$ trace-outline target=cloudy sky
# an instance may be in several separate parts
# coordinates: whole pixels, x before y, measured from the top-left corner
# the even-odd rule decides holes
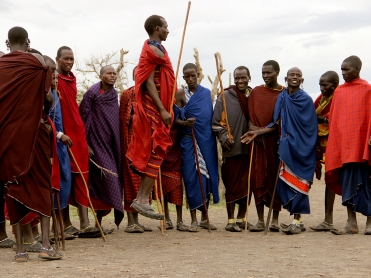
[[[294,1],[281,0],[249,1],[245,0],[193,0],[190,13],[181,65],[194,61],[193,53],[194,46],[199,50],[201,64],[205,75],[210,75],[213,79],[216,74],[214,52],[222,53],[224,68],[231,73],[237,66],[244,65],[250,69],[252,77],[251,87],[262,84],[261,67],[266,60],[273,59],[280,63],[281,69],[279,80],[283,85],[285,74],[290,67],[296,66],[302,69],[305,80],[303,89],[313,96],[319,93],[318,79],[326,70],[334,70],[340,74],[340,64],[349,55],[358,55],[363,61],[361,77],[371,82],[371,19],[371,1],[365,0],[309,0]],[[15,26],[22,26],[28,31],[32,47],[51,57],[55,57],[58,46],[67,45],[74,49],[77,59],[81,61],[93,54],[108,53],[123,48],[129,51],[126,60],[136,65],[144,40],[148,37],[142,24],[149,15],[158,14],[164,17],[168,22],[170,34],[164,44],[169,53],[175,69],[177,61],[188,0],[159,0],[155,1],[143,0],[130,1],[126,0],[68,0],[60,1],[40,0],[36,1],[22,0],[0,0],[0,38],[5,42],[8,30]],[[228,85],[228,74],[224,74],[223,82]],[[209,81],[205,78],[202,85],[209,86]],[[0,50],[6,52],[6,47],[4,42]],[[133,65],[127,65],[127,71],[131,72]]]

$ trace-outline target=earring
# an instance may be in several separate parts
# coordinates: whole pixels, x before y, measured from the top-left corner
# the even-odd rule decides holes
[[[30,41],[31,40],[27,39],[27,52],[29,52],[33,49],[30,48]]]
[[[300,86],[301,90],[304,90],[304,87],[302,82]]]
[[[8,52],[10,49],[9,41],[7,40],[6,39],[5,43],[7,47]]]
[[[286,89],[288,86],[288,84],[286,80],[285,83]]]

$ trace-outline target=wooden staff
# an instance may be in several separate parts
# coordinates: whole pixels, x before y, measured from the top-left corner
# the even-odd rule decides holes
[[[106,242],[106,238],[103,231],[101,226],[97,218],[93,205],[92,205],[89,193],[89,191],[85,178],[82,173],[80,168],[69,146],[68,149],[68,150],[73,160],[76,165],[81,176],[83,180],[86,190],[89,203],[91,209],[96,222],[98,226],[102,236],[104,242]]]
[[[52,186],[50,182],[50,189],[51,207],[52,221],[52,225],[54,236],[55,243],[56,249],[58,252],[59,250],[59,244],[60,246],[59,237],[60,239],[57,225],[56,213],[55,215],[54,204],[53,196],[52,189],[53,191]]]
[[[57,192],[55,193],[57,205],[58,211],[58,218],[59,226],[61,233],[62,246],[62,250],[65,251],[65,235],[63,225],[62,215],[61,211],[60,200],[59,192]]]
[[[267,218],[266,223],[264,234],[265,235],[267,235],[268,229],[269,224],[270,226],[270,220],[273,207],[274,200],[276,192],[277,185],[280,171],[281,163],[279,163],[279,164],[275,181],[275,183],[271,201]]]
[[[157,180],[156,178],[154,186],[155,188],[155,192],[156,202],[158,209],[159,214],[163,214],[162,210],[162,206],[160,205],[160,201],[158,195],[158,191]],[[163,221],[165,220],[160,220],[160,226],[162,235],[164,235],[164,228]]]
[[[204,213],[205,213],[208,226],[208,230],[210,234],[211,231],[210,222],[209,220],[208,211],[206,204],[206,199],[203,185],[202,178],[200,170],[198,157],[194,132],[193,126],[192,128],[191,126],[192,138],[194,150],[194,153],[196,161],[197,173],[198,171],[199,182],[201,190],[203,203],[204,209]]]
[[[188,19],[189,14],[191,5],[191,1],[188,2],[188,7],[185,20],[183,32],[181,44],[178,60],[176,72],[173,88],[173,92],[171,102],[172,103],[175,97],[175,94],[177,90],[176,85],[181,60],[183,48],[185,35]],[[173,105],[170,105],[170,115],[172,114],[173,110]]]
[[[252,144],[250,158],[249,170],[248,179],[248,184],[247,197],[246,212],[245,216],[246,220],[245,225],[245,233],[247,233],[247,226],[248,218],[249,200],[250,195],[251,177],[251,170],[253,157],[254,149],[254,141],[253,139]]]
[[[160,167],[159,170],[159,181],[160,193],[161,201],[162,213],[164,214],[164,218],[165,216],[165,208],[163,192],[162,184],[161,169]],[[166,229],[166,217],[163,221],[162,224],[165,231]]]
[[[216,62],[217,74],[219,80],[221,92],[222,102],[223,106],[223,110],[225,115],[227,129],[228,137],[229,138],[233,140],[233,135],[232,137],[230,126],[229,127],[228,115],[227,110],[225,97],[224,90],[221,77],[221,73],[219,68],[218,53],[216,53],[214,54]]]

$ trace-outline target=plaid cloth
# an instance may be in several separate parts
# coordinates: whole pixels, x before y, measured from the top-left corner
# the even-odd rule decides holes
[[[113,87],[101,94],[101,82],[90,87],[84,96],[79,108],[81,117],[85,125],[88,144],[94,152],[93,160],[97,164],[119,175],[119,178],[102,170],[92,163],[89,163],[89,191],[91,196],[106,206],[106,207],[99,205],[102,209],[113,208],[121,213],[123,218],[123,206],[122,201],[123,191],[120,180],[121,173],[120,168],[121,167],[120,126],[118,99],[117,91]],[[116,221],[117,226],[121,222],[122,218]]]
[[[326,184],[331,190],[340,195],[343,192],[340,185],[339,170],[345,163],[360,162],[368,161],[371,165],[370,148],[368,144],[368,140],[371,134],[371,116],[370,112],[371,102],[371,85],[365,80],[359,78],[350,82],[346,82],[338,87],[335,91],[330,111],[329,122],[330,133],[326,150],[326,172],[325,174]]]

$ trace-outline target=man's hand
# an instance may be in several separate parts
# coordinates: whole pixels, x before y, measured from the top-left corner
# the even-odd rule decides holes
[[[94,153],[90,146],[88,146],[88,148],[89,158],[93,158],[94,154]]]
[[[254,140],[257,136],[258,135],[258,131],[248,131],[248,132],[244,134],[241,138],[241,142],[247,144],[248,144]]]
[[[160,113],[161,116],[163,121],[165,122],[163,123],[167,126],[171,125],[172,118],[170,114],[165,110],[162,110]]]
[[[234,141],[230,138],[228,138],[224,143],[222,146],[224,148],[228,150],[229,151],[232,147],[234,145]]]
[[[185,121],[184,122],[185,126],[193,127],[196,120],[195,118],[190,118]]]
[[[371,145],[371,135],[368,141],[368,144]]]
[[[69,147],[69,148],[73,146],[73,143],[71,139],[67,135],[63,134],[60,138],[60,141],[65,145]]]

